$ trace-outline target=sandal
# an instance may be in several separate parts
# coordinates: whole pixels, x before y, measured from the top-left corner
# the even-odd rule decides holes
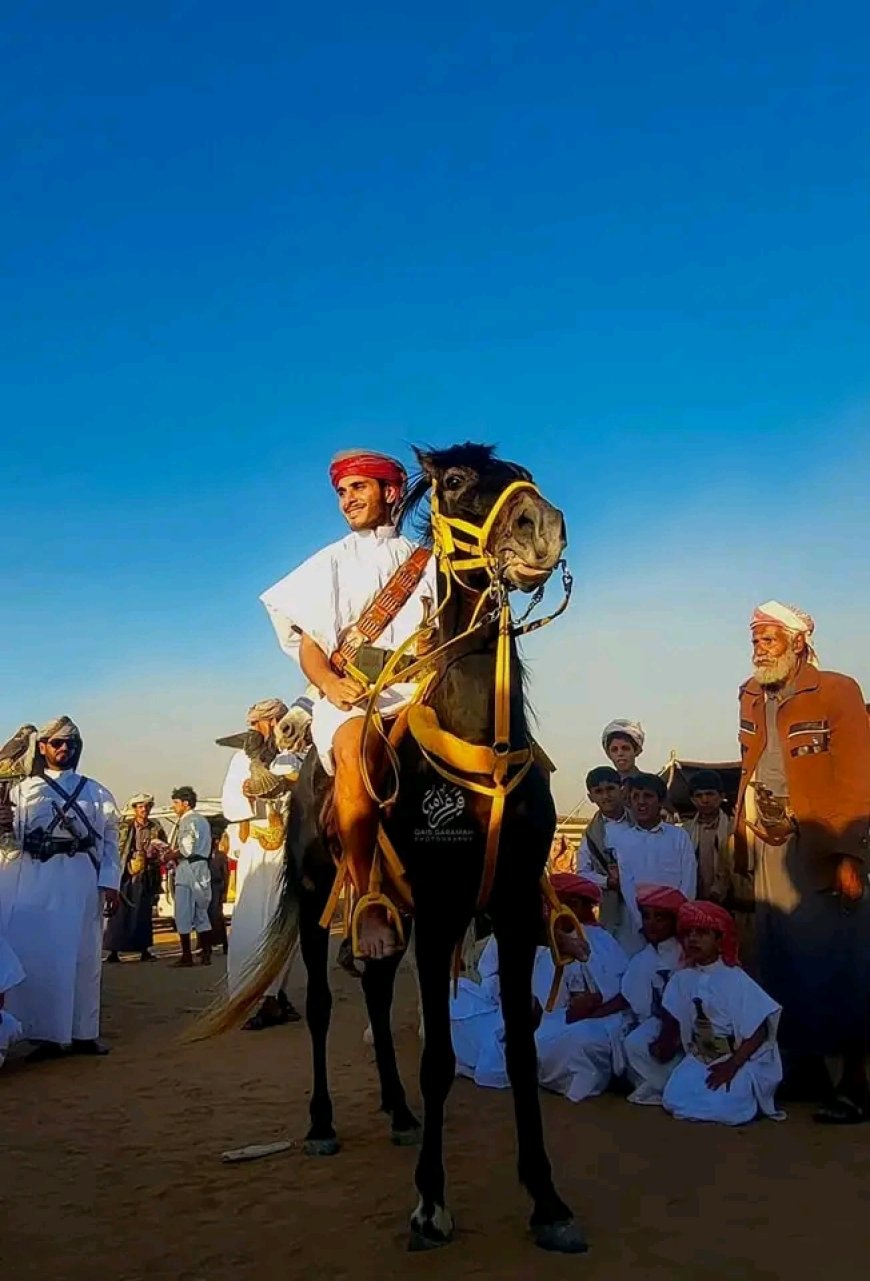
[[[816,1111],[813,1115],[813,1120],[817,1123],[825,1125],[853,1125],[860,1124],[870,1119],[870,1109],[866,1104],[862,1105],[855,1100],[844,1094],[837,1094],[831,1102]]]

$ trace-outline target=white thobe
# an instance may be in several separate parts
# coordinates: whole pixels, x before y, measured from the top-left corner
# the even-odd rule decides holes
[[[358,622],[367,607],[411,554],[416,546],[390,525],[376,530],[353,532],[323,549],[262,594],[261,599],[268,612],[283,651],[298,662],[302,632],[311,637],[328,657],[337,649],[347,628]],[[410,638],[425,619],[424,600],[435,603],[437,571],[432,557],[421,580],[407,602],[374,643],[377,647],[393,651]],[[365,714],[362,706],[343,712],[321,696],[314,698],[311,732],[313,741],[326,771],[333,773],[332,744],[335,733],[348,719]],[[377,708],[386,717],[396,715],[413,695],[414,683],[404,682],[392,686],[379,697]]]
[[[623,1045],[628,1074],[635,1087],[628,1100],[635,1104],[660,1105],[664,1086],[683,1054],[678,1052],[668,1063],[662,1064],[652,1056],[648,1046],[660,1036],[662,1026],[660,1014],[664,990],[672,974],[683,962],[683,948],[675,937],[656,945],[649,944],[631,959],[622,980],[622,994],[629,1003],[637,1026],[626,1032]]]
[[[60,853],[42,863],[26,853],[0,862],[0,929],[25,970],[25,979],[9,993],[5,1008],[22,1023],[24,1037],[67,1045],[74,1039],[91,1040],[99,1035],[103,919],[100,889],[119,889],[118,810],[110,791],[89,778],[76,801],[96,833],[94,850],[70,856]],[[16,785],[11,791],[17,842],[36,829],[48,830],[62,801],[42,777],[31,777]],[[71,796],[83,776],[74,770],[45,772]],[[72,810],[66,817],[79,838],[89,834]]]
[[[176,869],[174,893],[174,918],[178,934],[190,934],[194,929],[198,934],[209,931],[211,927],[208,911],[211,897],[211,880],[210,861],[212,841],[211,828],[206,818],[195,810],[188,810],[180,816],[176,834],[176,846],[179,856]]]
[[[539,1080],[544,1088],[563,1095],[573,1103],[602,1094],[607,1089],[612,1077],[623,1071],[622,1040],[627,1015],[623,1010],[600,1018],[587,1018],[568,1024],[566,1018],[570,996],[575,993],[599,992],[605,1004],[619,995],[621,980],[629,961],[619,943],[602,927],[586,925],[584,931],[591,952],[586,962],[574,962],[565,969],[556,1007],[551,1014],[545,1014],[536,1034]],[[547,952],[550,974],[553,970],[552,956]]]
[[[500,1004],[500,990],[497,943],[494,934],[487,941],[479,957],[477,967],[481,983],[462,977],[458,980],[456,996],[451,995],[450,1006],[451,1027],[457,1075],[469,1077],[478,1084],[492,1088],[506,1088],[509,1083],[506,1072],[503,1046],[504,1028]]]
[[[283,845],[275,850],[266,850],[255,837],[249,834],[246,840],[241,840],[241,823],[256,821],[252,805],[242,791],[242,784],[249,778],[250,761],[245,752],[239,751],[232,757],[223,786],[221,808],[230,825],[227,829],[230,857],[236,860],[236,892],[227,957],[227,975],[228,989],[231,996],[240,988],[277,908],[284,857]],[[304,758],[292,753],[280,753],[269,767],[277,776],[298,773]],[[292,961],[265,992],[265,996],[276,996],[284,987]]]
[[[25,977],[23,969],[16,955],[4,938],[0,935],[0,998],[5,999],[6,993],[21,983]],[[22,1027],[19,1021],[4,1008],[0,1008],[0,1067],[3,1063],[7,1049],[22,1036]]]
[[[458,1075],[469,1077],[478,1085],[489,1088],[509,1088],[509,1080],[506,1067],[504,1022],[501,1008],[497,941],[491,935],[478,959],[477,969],[481,980],[479,984],[460,977],[456,996],[451,998],[451,1028]],[[547,1002],[554,972],[553,962],[548,948],[539,947],[536,952],[532,977],[532,992],[542,1005]],[[568,1001],[563,982],[559,995],[560,1005]]]
[[[584,927],[591,949],[588,963],[575,962],[565,967],[553,1011],[545,1011],[556,970],[549,947],[537,948],[532,977],[532,993],[545,1010],[535,1036],[541,1083],[575,1100],[605,1090],[613,1070],[614,1053],[618,1053],[621,1014],[590,1022],[598,1025],[585,1034],[574,1032],[581,1024],[565,1025],[565,1015],[571,992],[599,990],[606,1001],[619,993],[619,979],[627,960],[613,939],[601,928]],[[490,1088],[506,1088],[510,1085],[506,1067],[504,1022],[501,1010],[497,944],[494,937],[489,940],[479,959],[480,985],[460,978],[457,996],[451,1000],[451,1027],[458,1075],[469,1077],[478,1085]]]
[[[607,847],[612,851],[618,865],[623,911],[613,933],[630,958],[646,946],[641,927],[641,917],[636,896],[636,886],[644,884],[662,885],[678,889],[690,900],[696,897],[697,863],[694,847],[683,829],[663,821],[650,831],[623,822],[606,822]],[[607,879],[590,866],[582,872],[597,884],[604,886]]]
[[[663,1107],[679,1119],[716,1122],[729,1125],[741,1125],[753,1120],[759,1111],[773,1119],[784,1119],[775,1104],[775,1092],[782,1078],[782,1066],[776,1038],[781,1009],[739,966],[727,966],[720,960],[708,966],[695,966],[676,971],[664,990],[663,1007],[678,1020],[685,1056],[670,1076],[663,1093]],[[705,1084],[711,1066],[694,1054],[693,1037],[698,1016],[695,1001],[699,1000],[716,1036],[732,1038],[735,1050],[762,1025],[766,1023],[766,1039],[727,1087],[712,1090]],[[718,1062],[730,1055],[723,1054]]]

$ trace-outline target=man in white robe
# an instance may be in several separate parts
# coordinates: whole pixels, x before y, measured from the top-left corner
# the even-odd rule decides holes
[[[210,863],[212,844],[211,826],[203,815],[196,811],[197,795],[190,786],[182,786],[172,791],[172,807],[179,820],[173,841],[176,864],[174,896],[174,918],[182,949],[181,957],[173,964],[177,967],[189,968],[194,965],[190,934],[196,930],[201,956],[201,964],[208,967],[211,963],[211,924],[209,913],[211,898],[211,882]]]
[[[782,1079],[782,1065],[776,1039],[781,1009],[740,967],[737,960],[737,929],[731,914],[719,905],[704,901],[685,904],[679,911],[678,926],[685,950],[687,966],[673,974],[664,991],[663,1010],[674,1025],[685,1055],[669,1077],[663,1093],[663,1107],[678,1119],[715,1122],[733,1126],[746,1124],[760,1113],[774,1119],[784,1119],[775,1102],[775,1092]]]
[[[0,930],[22,966],[26,977],[8,993],[5,1010],[21,1023],[25,1038],[40,1043],[33,1057],[56,1057],[68,1051],[79,1054],[105,1054],[109,1050],[99,1041],[103,913],[116,911],[119,901],[118,808],[109,790],[77,771],[82,745],[81,733],[71,720],[64,716],[46,725],[38,735],[35,773],[14,786],[10,796],[19,855],[0,862]]]
[[[366,611],[403,566],[416,583],[392,617],[365,644],[383,658],[410,639],[425,620],[435,600],[435,568],[431,556],[418,575],[412,572],[414,545],[396,530],[392,515],[403,494],[406,478],[404,469],[394,458],[358,449],[335,457],[329,474],[350,533],[313,556],[261,595],[283,651],[296,660],[317,692],[313,706],[312,739],[325,769],[335,776],[334,806],[337,830],[358,896],[367,893],[380,812],[365,787],[360,762],[365,689],[342,670],[336,656],[341,646],[362,639],[356,629]],[[382,907],[368,909],[359,922],[360,955],[372,959],[392,954],[397,944],[394,929]],[[412,682],[391,685],[379,698],[377,708],[386,719],[399,713],[415,691]],[[377,779],[383,760],[383,747],[372,738],[369,745],[369,773]]]
[[[645,944],[636,892],[637,884],[657,884],[679,889],[688,900],[696,896],[697,862],[694,849],[685,831],[661,819],[661,807],[667,791],[663,780],[653,774],[636,774],[632,780],[630,802],[633,824],[607,822],[606,837],[617,866],[607,878],[591,867],[582,873],[601,886],[618,887],[622,909],[612,932],[629,957],[642,950]]]
[[[232,756],[223,786],[221,804],[222,811],[229,824],[227,831],[231,857],[236,860],[236,893],[227,959],[227,980],[230,997],[240,988],[262,942],[277,907],[284,856],[283,841],[276,849],[264,848],[253,828],[266,817],[267,804],[287,808],[283,796],[276,801],[264,802],[251,794],[251,759],[245,750],[239,750]],[[247,720],[251,730],[260,735],[271,759],[268,769],[277,776],[291,778],[297,775],[304,757],[295,753],[276,752],[275,741],[276,726],[288,715],[288,708],[279,698],[262,699],[248,710]],[[258,1030],[300,1020],[300,1016],[287,997],[285,987],[292,961],[266,991],[261,1006],[244,1025],[245,1030]]]
[[[682,1055],[681,1049],[673,1053],[673,1046],[665,1047],[662,1037],[662,1003],[664,991],[671,976],[683,963],[683,950],[677,935],[677,919],[680,907],[687,901],[681,891],[666,886],[638,885],[637,896],[646,946],[630,960],[622,980],[622,993],[629,1006],[636,1025],[626,1033],[623,1045],[626,1063],[626,1073],[635,1088],[628,1098],[631,1103],[652,1106],[661,1105],[663,1089]]]

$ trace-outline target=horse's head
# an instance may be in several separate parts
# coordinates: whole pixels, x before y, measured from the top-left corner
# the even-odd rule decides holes
[[[496,563],[500,576],[511,585],[527,592],[533,590],[547,579],[560,560],[566,545],[565,525],[562,513],[545,499],[533,485],[530,474],[521,466],[495,458],[492,447],[467,443],[442,450],[415,450],[425,480],[432,489],[441,515],[452,521],[463,522],[479,533],[479,545]],[[474,538],[458,524],[456,539]]]

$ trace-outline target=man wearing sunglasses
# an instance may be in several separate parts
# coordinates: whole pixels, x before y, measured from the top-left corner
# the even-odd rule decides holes
[[[0,929],[19,958],[26,977],[6,998],[9,1010],[22,1024],[24,1036],[38,1045],[32,1057],[49,1058],[69,1053],[93,1055],[108,1052],[99,1040],[103,910],[111,915],[119,906],[118,806],[108,789],[78,771],[83,738],[69,717],[60,717],[39,730],[32,776],[13,787],[10,798],[15,832],[20,854],[0,862]],[[4,806],[0,823],[10,817]]]

